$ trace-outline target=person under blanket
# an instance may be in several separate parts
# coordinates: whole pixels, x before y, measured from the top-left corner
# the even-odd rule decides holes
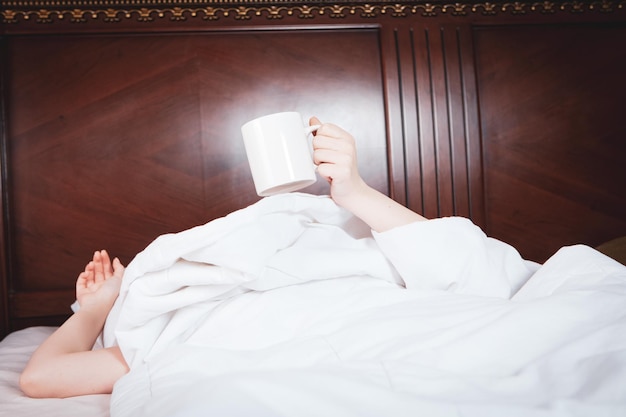
[[[111,392],[116,381],[130,370],[118,346],[92,350],[92,348],[119,293],[124,269],[118,258],[111,259],[106,250],[94,252],[93,258],[78,277],[76,284],[76,296],[80,309],[64,323],[46,340],[35,351],[20,377],[20,387],[29,397],[64,397]],[[336,204],[346,209],[362,220],[374,231],[382,232],[411,223],[427,219],[367,185],[358,173],[355,140],[351,134],[334,124],[322,123],[315,117],[311,117],[310,124],[321,124],[313,140],[314,159],[319,175],[330,183],[330,195]]]

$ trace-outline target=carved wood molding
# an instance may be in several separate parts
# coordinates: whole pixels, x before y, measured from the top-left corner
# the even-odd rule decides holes
[[[458,2],[444,1],[383,1],[371,2],[359,0],[347,1],[290,1],[278,0],[268,1],[246,0],[93,0],[1,0],[2,22],[6,24],[18,24],[22,22],[48,23],[60,22],[83,23],[94,21],[113,23],[128,20],[143,22],[152,22],[160,20],[179,21],[198,19],[209,21],[231,19],[243,21],[254,19],[277,20],[289,17],[301,19],[313,19],[317,17],[340,19],[350,16],[368,19],[386,16],[401,18],[412,16],[433,17],[443,15],[459,16],[508,14],[513,15],[569,13],[611,13],[624,8],[626,0],[606,0],[588,1],[568,0],[548,1],[462,1]]]

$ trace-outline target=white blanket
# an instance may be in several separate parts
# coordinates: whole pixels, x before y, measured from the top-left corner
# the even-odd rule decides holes
[[[522,260],[512,247],[486,236],[466,219],[450,218],[416,223],[381,234],[372,234],[366,226],[325,197],[291,194],[262,199],[259,203],[197,228],[158,238],[128,265],[121,292],[104,331],[104,345],[119,344],[132,370],[116,384],[112,397],[112,416],[226,415],[231,416],[367,416],[394,415],[462,416],[626,415],[626,267],[583,245],[562,249],[542,267]]]

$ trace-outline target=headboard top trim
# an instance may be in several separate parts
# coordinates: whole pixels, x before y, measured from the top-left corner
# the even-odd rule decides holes
[[[373,2],[360,0],[344,1],[317,0],[313,2],[298,0],[181,0],[174,1],[162,0],[1,0],[3,23],[16,24],[21,22],[52,23],[56,21],[64,21],[74,23],[84,23],[91,20],[112,23],[128,20],[135,20],[141,22],[150,22],[162,19],[174,21],[183,21],[193,19],[202,19],[208,21],[230,18],[237,20],[264,19],[281,19],[285,17],[295,17],[303,19],[311,19],[317,17],[344,18],[348,16],[354,16],[366,19],[385,15],[399,18],[413,16],[433,17],[441,15],[466,16],[475,14],[492,15],[503,13],[514,15],[525,15],[531,13],[553,14],[559,12],[579,13],[586,12],[611,13],[624,7],[626,0],[576,1],[578,0],[485,2],[477,1],[451,2],[447,1],[389,1],[385,0]]]

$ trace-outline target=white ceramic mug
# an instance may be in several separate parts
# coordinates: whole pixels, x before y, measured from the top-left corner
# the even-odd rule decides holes
[[[257,194],[261,196],[266,196],[298,190],[316,182],[316,168],[313,162],[312,149],[308,136],[320,126],[307,126],[299,112],[283,112],[263,116],[245,123],[241,128],[246,152]]]

